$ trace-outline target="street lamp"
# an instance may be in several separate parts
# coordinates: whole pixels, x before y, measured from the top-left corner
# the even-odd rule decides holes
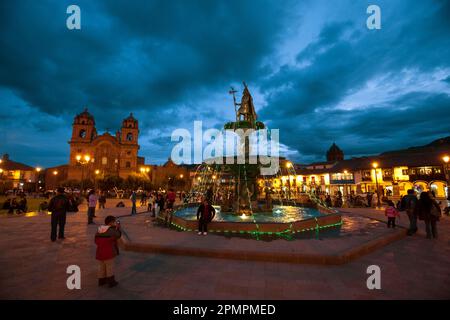
[[[347,183],[346,183],[348,171],[346,170],[344,170],[343,173],[343,179],[344,191],[344,195],[347,196],[348,192],[347,187]]]
[[[36,182],[36,193],[40,192],[39,191],[39,184],[38,179],[39,181],[39,175],[42,169],[40,167],[36,167],[36,169],[35,169],[37,173]]]
[[[81,186],[80,195],[82,194],[84,187],[84,165],[86,165],[90,163],[91,157],[87,154],[86,154],[83,156],[82,157],[79,153],[76,157],[77,162],[81,165],[82,174],[81,179]]]
[[[292,198],[291,197],[291,175],[289,170],[288,172],[288,199]],[[288,161],[285,166],[286,166],[287,169],[289,169],[293,167],[293,166],[292,162]]]
[[[450,160],[450,157],[447,155],[446,155],[442,157],[442,159],[444,162],[444,171],[446,179],[447,189],[447,199],[450,200],[450,190],[449,181],[450,181],[449,177],[448,168],[448,164]]]
[[[98,186],[97,185],[97,180],[100,173],[100,170],[96,169],[94,173],[95,173],[95,179],[94,177],[95,183],[95,188],[97,191]]]
[[[56,170],[54,170],[53,173],[53,175],[56,175],[54,176],[58,175],[58,171]]]
[[[380,207],[381,203],[380,200],[379,189],[377,176],[377,172],[378,164],[377,162],[373,162],[372,165],[373,169],[374,167],[375,173],[376,186],[377,202],[377,207]]]

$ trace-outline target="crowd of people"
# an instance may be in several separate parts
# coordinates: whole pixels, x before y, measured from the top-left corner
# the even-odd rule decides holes
[[[3,210],[8,210],[8,214],[20,214],[25,213],[28,211],[28,207],[26,195],[22,193],[16,196],[7,198],[2,207]]]
[[[418,229],[417,221],[419,220],[424,221],[425,226],[426,236],[429,239],[438,237],[437,224],[442,215],[440,203],[436,200],[435,195],[432,191],[422,191],[419,196],[416,195],[414,190],[410,189],[405,196],[401,198],[395,207],[396,211],[402,211],[406,212],[410,222],[408,233],[410,236],[416,233]],[[388,206],[394,207],[392,201]],[[445,209],[448,215],[448,207]]]
[[[416,233],[418,229],[418,220],[424,221],[426,236],[429,239],[438,237],[437,223],[441,216],[441,209],[432,192],[422,192],[417,195],[415,191],[411,189],[408,194],[400,199],[397,204],[385,197],[379,200],[385,204],[385,214],[387,218],[387,228],[396,228],[396,219],[400,217],[402,211],[409,217],[408,236]],[[96,256],[98,263],[98,285],[113,287],[118,284],[115,278],[113,269],[114,259],[119,253],[117,241],[121,236],[120,222],[116,217],[108,215],[105,219],[103,224],[99,226],[95,235],[95,243],[97,247]],[[186,202],[187,196],[184,192],[177,193],[171,189],[166,192],[162,191],[138,192],[132,191],[129,198],[131,202],[131,215],[137,214],[137,202],[142,207],[146,208],[145,212],[149,213],[155,220],[166,219],[174,209],[177,196],[181,203]],[[81,196],[65,192],[64,188],[58,188],[55,195],[48,203],[44,200],[39,209],[51,211],[51,227],[50,238],[53,243],[58,239],[65,239],[66,212],[77,212],[79,205],[83,202]],[[212,204],[212,193],[208,191],[201,195],[195,195],[201,197],[200,204],[197,210],[198,230],[198,235],[207,235],[208,225],[215,217],[216,211]],[[100,211],[106,208],[107,197],[105,193],[90,189],[86,197],[87,209],[87,224],[94,224],[97,205]],[[367,193],[364,200],[361,195],[356,195],[352,192],[346,196],[345,201],[352,205],[358,205],[369,207],[376,205],[378,201],[376,193]],[[12,212],[27,212],[27,200],[25,194],[20,194],[17,198],[8,198],[3,207]],[[344,198],[340,191],[332,197],[326,193],[316,195],[330,207],[342,207]],[[124,201],[119,201],[115,207],[125,207]]]

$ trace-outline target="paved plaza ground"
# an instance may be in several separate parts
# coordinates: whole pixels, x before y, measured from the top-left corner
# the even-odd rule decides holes
[[[97,226],[86,224],[85,207],[79,213],[69,214],[66,229],[66,239],[51,243],[49,237],[50,216],[44,214],[16,217],[0,216],[0,298],[5,299],[446,299],[450,298],[450,219],[444,216],[438,226],[441,238],[434,240],[425,239],[423,222],[419,222],[420,232],[412,237],[405,237],[345,264],[339,265],[323,265],[236,260],[122,251],[116,262],[116,273],[119,286],[111,289],[97,287],[94,236]],[[370,240],[373,236],[382,236],[394,230],[387,230],[382,210],[370,209],[343,209],[344,226],[339,235],[322,235],[318,238],[289,241],[282,239],[268,242],[211,234],[205,237],[190,233],[180,232],[156,226],[146,214],[120,218],[127,234],[132,241],[189,246],[265,250],[305,252],[332,252],[335,248],[344,249],[353,242]],[[73,264],[81,267],[81,290],[69,290],[66,286],[66,267]],[[366,286],[367,267],[374,264],[381,267],[381,290],[368,290]],[[126,216],[131,208],[113,208],[98,211],[96,221],[99,225],[107,214]],[[400,224],[406,226],[406,217],[402,216]]]

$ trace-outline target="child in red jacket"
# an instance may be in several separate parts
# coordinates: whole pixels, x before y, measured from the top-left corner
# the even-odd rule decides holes
[[[388,201],[388,205],[385,210],[385,214],[388,218],[388,227],[389,229],[392,224],[393,229],[394,228],[396,227],[395,223],[396,217],[400,216],[399,215],[399,212],[395,207],[394,203],[390,200]]]
[[[110,287],[114,287],[119,283],[115,281],[113,270],[113,265],[114,259],[119,253],[117,241],[121,236],[120,225],[114,216],[107,216],[105,219],[105,225],[100,226],[95,236],[95,242],[97,246],[96,254],[96,258],[98,261],[98,285],[101,286],[106,284]]]

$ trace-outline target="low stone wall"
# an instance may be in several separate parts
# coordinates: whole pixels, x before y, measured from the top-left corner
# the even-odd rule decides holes
[[[275,233],[284,232],[288,231],[293,233],[340,225],[342,223],[341,214],[334,212],[319,217],[287,223],[256,223],[252,221],[244,222],[230,222],[214,221],[208,224],[208,229],[212,232],[239,232],[250,233],[254,232]],[[198,223],[194,220],[188,220],[172,215],[168,222],[172,225],[182,230],[189,231],[193,231],[198,230]]]

